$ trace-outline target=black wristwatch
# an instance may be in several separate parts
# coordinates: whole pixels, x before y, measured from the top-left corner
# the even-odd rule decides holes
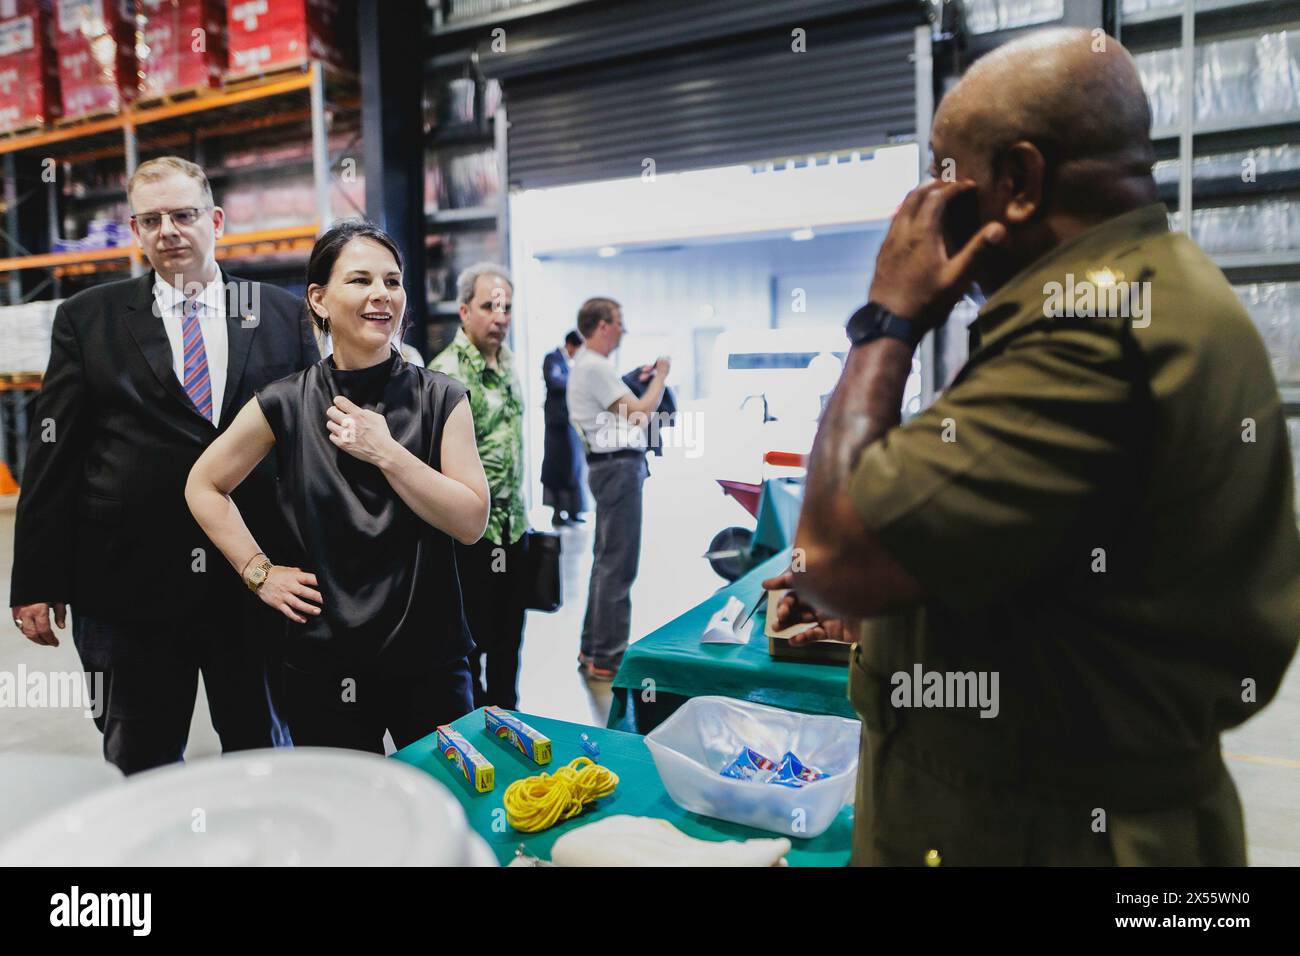
[[[863,345],[882,337],[892,337],[902,341],[914,349],[922,337],[918,332],[913,322],[890,311],[879,303],[869,302],[851,316],[846,325],[846,332],[853,346]]]

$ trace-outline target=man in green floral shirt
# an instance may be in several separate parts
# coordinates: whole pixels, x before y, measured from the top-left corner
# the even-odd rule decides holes
[[[490,704],[512,709],[517,706],[517,682],[525,612],[522,598],[523,536],[527,529],[522,490],[524,464],[521,390],[511,351],[505,344],[511,321],[512,286],[507,269],[499,265],[481,262],[464,270],[458,278],[457,289],[462,326],[451,343],[430,364],[430,369],[452,376],[467,387],[479,454],[488,480],[492,502],[487,528],[482,539],[473,546],[457,545],[458,566],[466,616],[476,647],[470,658],[476,707]]]

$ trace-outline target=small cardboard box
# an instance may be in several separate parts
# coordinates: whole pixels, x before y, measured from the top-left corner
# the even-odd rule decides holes
[[[488,706],[484,708],[485,728],[487,732],[503,740],[539,765],[549,764],[552,758],[552,744],[550,739],[514,716],[496,706]]]
[[[68,118],[113,113],[134,99],[139,93],[139,65],[136,57],[135,0],[55,0],[55,43],[59,64],[59,77],[63,117]]]
[[[349,68],[355,59],[352,52],[356,29],[356,9],[354,0],[229,0],[228,11],[229,77],[242,77],[271,71],[311,60],[320,60],[337,67]]]
[[[144,45],[148,52],[141,62],[141,96],[148,98],[161,97],[178,91],[219,87],[226,68],[226,0],[140,0],[144,29]]]
[[[58,78],[58,67],[54,44],[54,26],[50,0],[0,0],[0,133],[44,125],[61,114]]]
[[[493,790],[495,785],[494,766],[471,744],[459,733],[449,725],[442,725],[436,728],[438,749],[441,754],[456,765],[459,771],[474,787],[477,792],[487,792]]]
[[[849,664],[852,644],[838,641],[821,641],[800,645],[791,644],[790,638],[812,628],[815,624],[798,624],[778,630],[776,626],[777,607],[789,589],[780,589],[769,592],[764,632],[768,639],[769,656],[773,659],[844,665]]]

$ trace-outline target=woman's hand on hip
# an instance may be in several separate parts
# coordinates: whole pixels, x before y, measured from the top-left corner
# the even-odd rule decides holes
[[[317,582],[315,575],[295,567],[272,566],[265,581],[257,592],[258,597],[265,603],[279,611],[296,623],[306,623],[307,617],[318,616],[321,612],[320,605],[324,603],[321,594],[316,590]]]
[[[360,407],[344,396],[335,396],[333,406],[326,411],[330,441],[337,447],[357,458],[383,468],[394,456],[396,443],[392,438],[385,418],[380,414]]]

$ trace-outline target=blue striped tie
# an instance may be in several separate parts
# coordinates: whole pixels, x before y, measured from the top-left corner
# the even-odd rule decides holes
[[[184,389],[200,414],[211,423],[213,410],[212,391],[205,348],[198,316],[199,302],[195,297],[185,302],[182,325],[184,360]]]

